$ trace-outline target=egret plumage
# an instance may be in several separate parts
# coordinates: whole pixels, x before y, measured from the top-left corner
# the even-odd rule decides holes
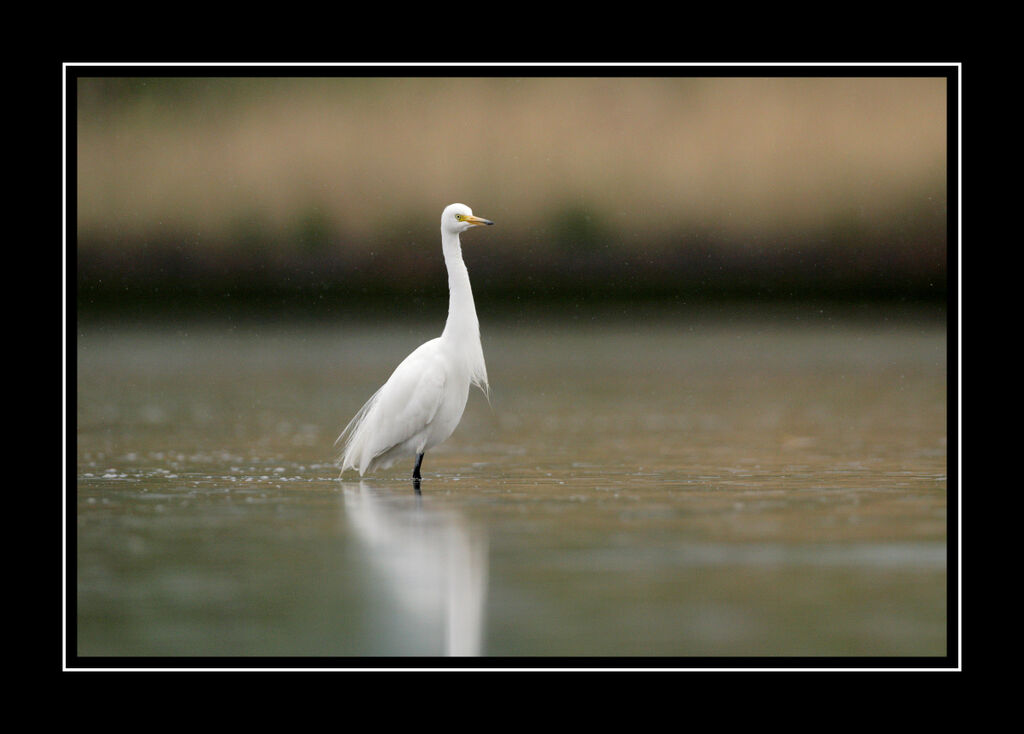
[[[467,205],[457,203],[446,206],[441,216],[441,243],[448,276],[450,306],[442,335],[424,343],[405,358],[388,379],[354,416],[335,443],[345,440],[339,462],[342,473],[353,468],[362,476],[377,469],[385,469],[405,457],[416,457],[413,479],[421,480],[421,465],[426,452],[449,438],[461,420],[471,385],[477,385],[487,396],[489,387],[477,316],[468,271],[462,257],[460,234],[475,227],[494,223],[474,215]]]

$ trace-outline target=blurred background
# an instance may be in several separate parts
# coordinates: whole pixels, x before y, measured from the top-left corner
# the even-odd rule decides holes
[[[481,315],[642,303],[681,308],[704,301],[911,303],[945,309],[947,281],[947,99],[945,78],[555,78],[549,77],[129,78],[81,76],[76,84],[77,247],[74,262],[79,316],[176,313],[225,314],[253,311],[332,318],[440,307],[442,320],[447,286],[439,241],[439,215],[446,204],[459,200],[497,223],[485,235],[463,239]]]

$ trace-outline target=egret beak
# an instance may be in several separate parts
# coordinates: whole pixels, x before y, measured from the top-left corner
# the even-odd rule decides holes
[[[495,224],[491,221],[480,217],[469,215],[462,220],[476,226],[487,225],[491,225]]]

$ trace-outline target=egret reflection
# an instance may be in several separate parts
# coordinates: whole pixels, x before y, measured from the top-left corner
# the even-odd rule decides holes
[[[375,596],[383,600],[387,610],[373,616],[372,623],[402,649],[398,654],[417,655],[475,656],[483,654],[483,630],[487,584],[487,543],[483,533],[455,511],[432,508],[430,499],[422,496],[414,483],[414,492],[400,492],[361,481],[357,483],[341,482],[346,521],[365,550],[374,583]]]

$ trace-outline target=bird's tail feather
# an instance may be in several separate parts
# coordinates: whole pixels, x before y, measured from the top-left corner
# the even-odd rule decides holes
[[[358,469],[362,473],[366,468],[358,465],[362,454],[362,449],[366,436],[366,418],[375,404],[380,392],[380,388],[367,401],[349,422],[335,441],[335,447],[344,440],[342,450],[337,463],[340,465],[342,473],[350,468]]]

